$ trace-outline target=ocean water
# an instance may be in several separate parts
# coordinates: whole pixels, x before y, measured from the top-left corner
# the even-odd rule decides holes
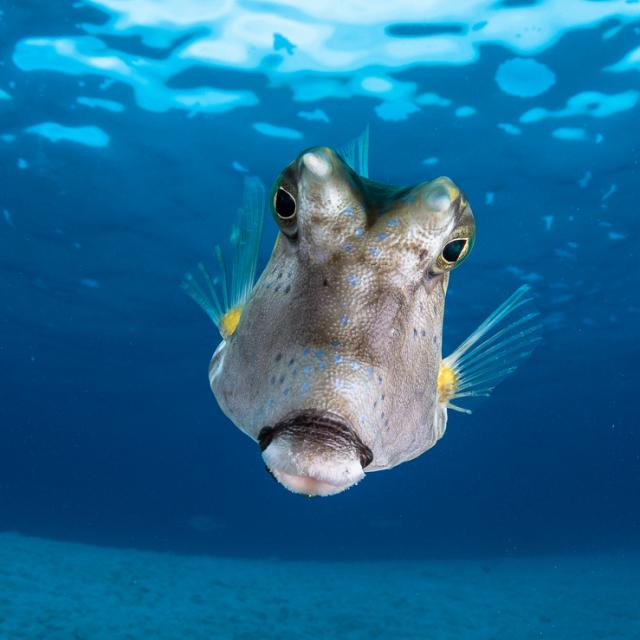
[[[640,3],[636,0],[501,0],[358,2],[150,0],[0,0],[0,350],[3,375],[0,408],[0,638],[497,638],[640,638],[640,426],[637,412],[640,306]],[[369,175],[380,182],[409,185],[447,175],[463,189],[474,211],[478,235],[472,254],[450,277],[443,337],[445,356],[517,287],[530,284],[543,323],[542,340],[529,359],[471,415],[450,412],[445,438],[418,459],[367,478],[338,496],[309,499],[289,493],[266,473],[258,447],[223,415],[209,389],[207,368],[220,334],[179,285],[200,260],[212,265],[215,243],[227,250],[246,175],[257,176],[268,186],[303,149],[318,145],[340,148],[369,126]],[[258,269],[265,266],[279,230],[266,210]]]

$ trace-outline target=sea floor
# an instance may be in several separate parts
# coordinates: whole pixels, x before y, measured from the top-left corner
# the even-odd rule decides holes
[[[240,640],[358,638],[513,640],[535,638],[640,640],[640,554],[624,554],[388,562],[346,563],[241,560],[105,548],[44,540],[6,533],[0,535],[0,639],[80,640],[85,639],[228,639]]]

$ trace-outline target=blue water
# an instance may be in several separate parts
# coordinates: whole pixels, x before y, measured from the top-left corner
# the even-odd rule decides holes
[[[214,556],[348,561],[633,552],[640,548],[640,430],[637,417],[639,296],[640,74],[640,2],[573,0],[373,3],[367,10],[348,0],[333,3],[170,0],[95,0],[72,3],[0,0],[0,350],[3,373],[0,409],[0,529],[46,539]],[[520,284],[531,284],[544,320],[543,341],[527,362],[472,415],[451,414],[445,438],[419,459],[379,473],[338,497],[309,500],[289,493],[266,474],[257,446],[222,415],[208,387],[207,365],[219,338],[216,329],[179,287],[183,274],[201,260],[212,262],[212,245],[227,242],[247,173],[269,184],[302,149],[318,144],[338,147],[357,136],[367,124],[371,132],[370,175],[378,181],[407,185],[447,174],[465,191],[476,216],[477,240],[471,257],[451,277],[443,335],[447,354]],[[266,264],[277,230],[270,217],[266,222],[259,268]]]

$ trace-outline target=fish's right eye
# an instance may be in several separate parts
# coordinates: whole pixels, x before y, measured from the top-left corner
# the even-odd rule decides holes
[[[276,220],[283,233],[290,238],[294,238],[297,233],[297,209],[296,200],[293,194],[282,186],[279,186],[276,190],[273,197],[273,208]]]
[[[296,203],[294,197],[287,191],[283,188],[279,187],[276,192],[274,200],[274,206],[277,216],[283,220],[289,220],[295,216],[296,210]]]

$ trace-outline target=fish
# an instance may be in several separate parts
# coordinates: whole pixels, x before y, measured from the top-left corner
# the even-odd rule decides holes
[[[223,250],[216,246],[216,276],[202,263],[184,278],[183,289],[201,306],[218,328],[222,339],[211,357],[208,372],[210,387],[223,413],[259,446],[267,470],[286,490],[307,496],[337,495],[360,482],[366,473],[391,469],[430,450],[445,434],[449,410],[471,413],[470,402],[489,396],[494,387],[526,359],[541,339],[541,322],[529,284],[520,287],[448,356],[442,357],[442,338],[445,302],[450,275],[471,253],[476,233],[474,216],[465,194],[446,176],[409,186],[388,185],[368,178],[369,135],[367,131],[346,148],[315,147],[304,150],[279,174],[267,199],[265,187],[256,176],[245,177],[243,199],[231,235],[232,265],[229,269]],[[258,279],[256,275],[266,206],[279,229],[269,261]]]

